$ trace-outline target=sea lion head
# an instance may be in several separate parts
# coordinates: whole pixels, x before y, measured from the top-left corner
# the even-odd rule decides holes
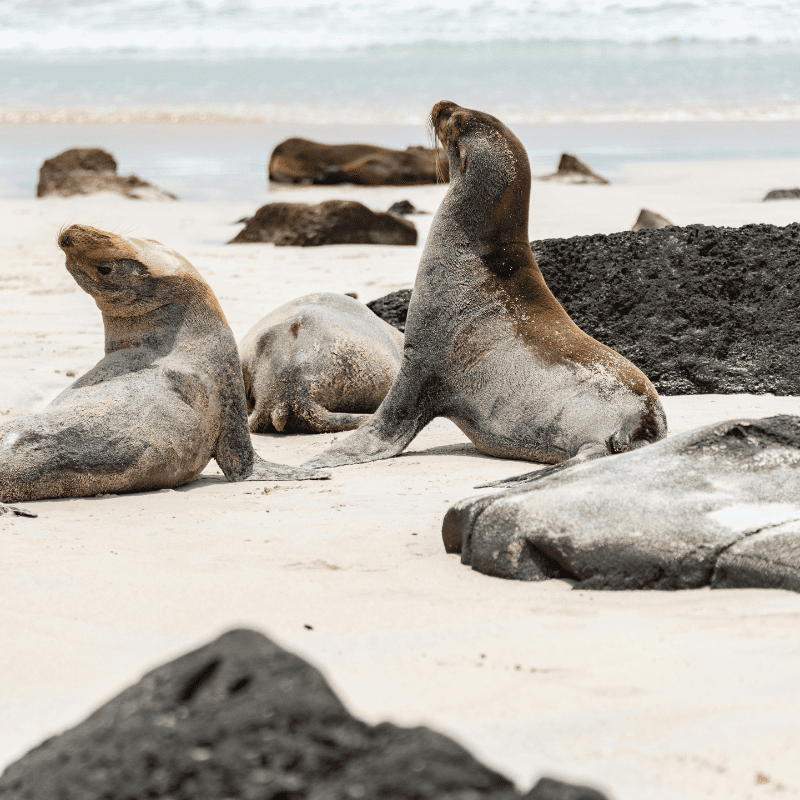
[[[512,238],[527,241],[527,230],[531,180],[529,163],[524,147],[516,136],[497,118],[487,113],[461,107],[451,101],[439,101],[431,109],[430,124],[433,132],[446,150],[449,160],[451,189],[463,200],[469,197],[468,212],[476,224],[480,224],[481,210],[488,214],[491,228],[504,239]]]
[[[130,238],[83,225],[72,225],[58,233],[58,245],[65,254],[67,269],[84,291],[91,295],[103,313],[114,317],[132,317],[146,314],[160,307],[176,303],[186,305],[196,301],[207,302],[212,298],[214,306],[218,307],[208,286],[192,265],[176,252],[154,240]]]

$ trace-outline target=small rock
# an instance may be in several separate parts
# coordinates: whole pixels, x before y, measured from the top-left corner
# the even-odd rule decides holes
[[[643,208],[640,212],[638,217],[631,230],[636,231],[644,229],[660,229],[674,225],[673,223],[664,217],[657,213]]]
[[[387,213],[395,214],[401,216],[416,214],[424,214],[428,212],[418,210],[409,200],[402,200],[393,203],[387,211]]]
[[[538,180],[557,180],[564,183],[579,184],[608,184],[609,181],[593,172],[590,167],[576,156],[568,153],[562,153],[557,170],[554,174],[539,177]]]
[[[767,194],[763,199],[763,201],[777,200],[782,199],[800,199],[800,188],[796,188],[794,189],[783,189],[773,190],[767,193]]]

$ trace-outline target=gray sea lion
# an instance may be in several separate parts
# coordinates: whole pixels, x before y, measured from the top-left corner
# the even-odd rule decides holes
[[[649,380],[629,361],[580,331],[546,286],[528,243],[528,215],[531,181],[527,154],[516,136],[494,116],[441,101],[432,108],[431,122],[450,159],[450,187],[432,222],[408,310],[403,361],[400,373],[376,414],[353,434],[308,462],[307,466],[336,466],[393,457],[402,451],[428,422],[438,415],[452,419],[481,451],[489,455],[558,464],[570,459],[584,460],[638,447],[666,436],[666,418],[656,392]]]
[[[234,337],[211,289],[191,264],[177,253],[155,241],[129,238],[74,224],[60,234],[58,242],[66,257],[66,268],[81,287],[94,298],[104,317],[106,355],[99,363],[60,394],[43,412],[11,421],[0,428],[0,501],[12,501],[168,488],[187,483],[199,475],[213,457],[230,481],[322,478],[323,474],[262,461],[254,452],[247,426],[243,381]]]
[[[280,431],[293,432],[336,432],[357,428],[379,407],[399,370],[403,351],[403,335],[378,317],[363,304],[348,296],[329,293],[307,295],[280,306],[257,323],[241,341],[240,348],[250,430],[254,432]]]

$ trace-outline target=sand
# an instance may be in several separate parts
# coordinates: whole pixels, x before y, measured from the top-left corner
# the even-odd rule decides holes
[[[474,484],[530,470],[530,464],[482,457],[452,423],[437,419],[399,459],[337,469],[329,482],[227,484],[213,462],[202,478],[183,488],[134,495],[27,503],[39,519],[0,518],[0,686],[0,767],[47,737],[75,723],[150,668],[237,625],[254,626],[320,666],[353,712],[367,719],[427,724],[452,735],[526,788],[541,774],[593,783],[618,799],[800,797],[800,595],[780,591],[594,592],[574,590],[566,580],[524,585],[480,576],[443,551],[439,528],[448,505],[475,492]],[[256,209],[245,203],[142,203],[110,197],[0,201],[4,232],[0,246],[0,421],[39,410],[103,355],[100,312],[68,275],[54,240],[61,225],[78,222],[162,241],[188,257],[214,288],[238,339],[268,310],[312,291],[356,291],[365,302],[412,283],[431,216],[413,216],[421,235],[418,247],[340,246],[307,249],[223,244],[239,230],[234,221]],[[533,184],[531,239],[629,229],[643,205],[681,224],[697,222],[736,226],[751,222],[785,224],[800,219],[800,201],[759,202],[767,190],[797,183],[800,162],[630,165],[623,182],[606,187]],[[734,395],[664,398],[672,433],[725,418],[800,412],[796,397]],[[344,186],[273,190],[272,200],[359,199],[378,211],[403,198],[434,212],[445,187],[364,189]],[[335,435],[255,435],[256,448],[268,459],[297,465],[335,439]]]

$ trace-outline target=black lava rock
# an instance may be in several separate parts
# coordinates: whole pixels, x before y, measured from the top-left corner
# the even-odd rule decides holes
[[[800,394],[800,230],[800,223],[780,227],[757,223],[736,229],[700,225],[536,241],[531,246],[548,286],[581,329],[631,360],[649,377],[661,394],[750,393]]]
[[[6,769],[0,779],[0,797],[4,800],[76,800],[169,798],[173,800],[351,800],[389,798],[416,800],[444,800],[515,799],[520,797],[509,780],[482,765],[453,740],[424,727],[405,729],[386,723],[372,727],[351,716],[316,669],[255,631],[234,629],[209,644],[156,669],[72,729],[46,741]]]
[[[389,294],[367,303],[367,307],[378,316],[404,333],[406,323],[408,308],[412,292],[412,289],[403,289]]]

